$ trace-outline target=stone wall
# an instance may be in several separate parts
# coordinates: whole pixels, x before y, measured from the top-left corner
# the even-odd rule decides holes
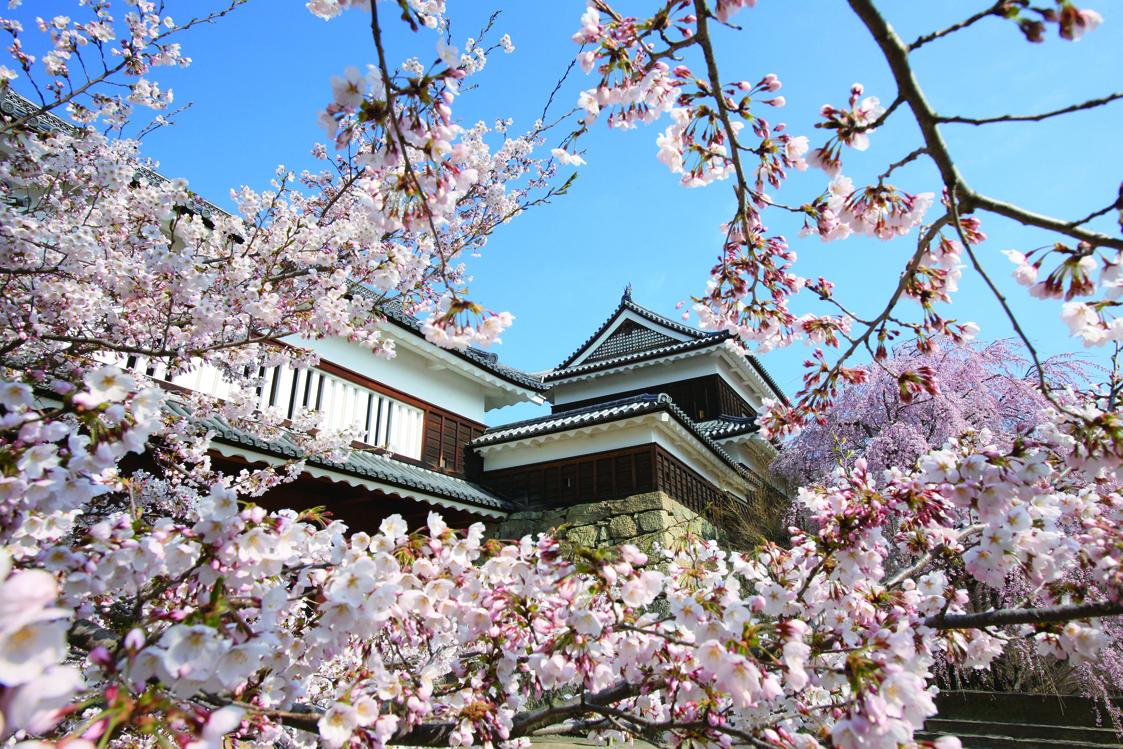
[[[718,533],[708,521],[685,507],[664,492],[657,491],[623,498],[542,511],[534,510],[512,513],[506,520],[489,526],[489,536],[501,539],[515,539],[567,526],[559,536],[576,544],[600,547],[615,546],[626,543],[634,544],[646,552],[657,542],[665,547],[690,532],[708,539],[718,538]]]

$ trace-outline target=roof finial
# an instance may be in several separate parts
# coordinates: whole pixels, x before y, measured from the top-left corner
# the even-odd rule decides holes
[[[628,283],[622,296],[621,302],[628,302],[632,301],[632,287],[631,283]]]

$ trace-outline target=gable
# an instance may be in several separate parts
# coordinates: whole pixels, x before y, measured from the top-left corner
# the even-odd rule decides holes
[[[582,363],[588,363],[649,350],[678,342],[680,339],[672,338],[664,333],[643,325],[632,319],[625,319],[608,337],[584,357]]]
[[[661,315],[634,303],[631,299],[629,286],[616,310],[594,334],[560,365],[555,370],[563,370],[592,360],[592,354],[614,335],[624,322],[631,321],[656,333],[665,337],[664,342],[651,348],[670,343],[702,339],[712,335]],[[649,350],[645,348],[630,349],[623,348],[622,354],[632,353]],[[607,348],[599,360],[605,360],[621,354],[609,354]],[[620,341],[621,346],[626,341]]]

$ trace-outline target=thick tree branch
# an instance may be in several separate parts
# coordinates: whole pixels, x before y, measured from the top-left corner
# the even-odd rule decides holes
[[[1082,619],[1123,615],[1123,603],[1107,601],[1093,603],[1061,605],[1028,609],[1021,608],[996,610],[962,615],[946,615],[940,614],[929,617],[922,622],[925,626],[939,630],[962,629],[976,629],[994,626],[1059,623]]]
[[[118,637],[112,632],[86,619],[78,619],[73,624],[68,633],[68,642],[71,646],[88,653],[98,647],[102,647],[111,652],[116,651],[119,645]]]
[[[908,59],[909,49],[882,15],[871,0],[849,0],[849,4],[870,31],[885,57],[897,83],[899,96],[907,102],[912,110],[923,135],[930,156],[936,163],[945,184],[966,184],[950,155],[950,151],[937,126],[940,119],[929,103],[913,73]]]
[[[589,692],[540,709],[520,714],[515,717],[509,735],[511,739],[529,736],[535,732],[596,711],[595,710],[664,686],[660,683],[640,685],[622,682],[594,694]],[[451,735],[458,729],[459,722],[429,723],[417,725],[408,730],[399,731],[388,743],[396,745],[427,747],[448,747]],[[258,706],[211,697],[212,702],[241,707],[251,712],[261,713],[289,727],[313,733],[319,732],[317,723],[323,712],[307,705],[306,710],[284,711],[264,710]]]

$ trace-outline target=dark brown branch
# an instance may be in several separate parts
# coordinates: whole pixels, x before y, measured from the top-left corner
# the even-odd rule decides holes
[[[622,682],[594,694],[588,692],[553,705],[516,716],[509,734],[511,739],[528,736],[537,731],[565,722],[570,719],[591,713],[601,708],[664,686],[659,682],[645,686]],[[281,711],[267,710],[254,705],[208,696],[213,703],[224,705],[234,705],[269,717],[286,726],[313,733],[319,732],[317,722],[324,712],[310,706],[296,706],[295,711]],[[396,745],[434,747],[447,747],[452,734],[458,727],[458,722],[421,724],[397,733],[388,743]]]
[[[1094,219],[1100,216],[1105,215],[1113,210],[1123,210],[1123,189],[1120,189],[1120,198],[1110,205],[1100,210],[1096,211],[1081,219],[1070,222],[1072,226],[1079,226],[1089,222]]]
[[[594,694],[587,692],[578,697],[574,697],[555,705],[520,715],[515,718],[510,734],[511,738],[527,736],[537,730],[589,712],[591,707],[607,706],[641,694],[645,690],[643,686],[622,682]],[[649,685],[651,690],[662,688],[662,684]],[[413,744],[413,741],[397,741],[397,736],[394,743]]]
[[[939,630],[962,629],[978,629],[994,626],[1060,623],[1081,619],[1123,615],[1123,603],[1105,601],[1092,603],[1061,605],[1028,609],[1023,608],[995,610],[970,614],[954,615],[945,615],[941,614],[929,617],[922,622],[925,626]]]
[[[910,52],[917,49],[927,43],[948,35],[967,27],[991,15],[1002,15],[1007,4],[1007,0],[999,0],[992,7],[973,16],[961,22],[937,32],[922,36],[912,43],[908,48]]]
[[[979,209],[1005,216],[1028,226],[1035,226],[1069,236],[1096,246],[1123,249],[1123,240],[1087,230],[1061,220],[1041,215],[979,194],[973,191],[958,170],[938,126],[942,120],[932,108],[915,77],[908,58],[910,51],[871,0],[849,0],[849,4],[871,33],[886,59],[897,83],[899,94],[909,105],[920,128],[929,154],[939,169],[943,184],[956,192],[964,214]]]
[[[1073,223],[1035,213],[1006,202],[991,198],[972,191],[967,191],[966,199],[961,202],[969,206],[1007,217],[1025,225],[1035,226],[1069,236],[1081,241],[1086,241],[1094,247],[1109,247],[1123,250],[1123,239],[1114,238],[1104,234],[1083,229]]]
[[[886,171],[879,178],[879,184],[883,183],[892,173],[896,169],[909,163],[915,160],[928,152],[926,147],[920,147],[899,161],[890,165]]]
[[[119,646],[118,638],[114,633],[97,625],[87,619],[78,619],[73,624],[68,633],[68,641],[71,646],[88,653],[98,647],[102,647],[111,652],[115,652]]]
[[[1087,101],[1083,103],[1074,105],[1061,109],[1037,115],[1004,115],[992,118],[938,117],[939,123],[956,123],[978,125],[1008,122],[1036,122],[1052,117],[1101,106],[1115,100],[1123,98],[1123,91],[1104,97]]]

